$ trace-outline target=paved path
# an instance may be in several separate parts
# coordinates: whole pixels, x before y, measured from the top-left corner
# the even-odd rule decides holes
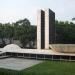
[[[41,63],[43,61],[37,60],[26,59],[16,58],[8,58],[4,59],[0,59],[0,68],[10,69],[15,70],[22,70],[26,68],[30,67],[37,64]]]

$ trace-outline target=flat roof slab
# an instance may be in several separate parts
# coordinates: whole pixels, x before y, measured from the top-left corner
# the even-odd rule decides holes
[[[44,61],[38,60],[27,59],[17,58],[7,58],[5,59],[0,59],[0,68],[8,69],[15,70],[22,70],[35,65],[40,63]]]

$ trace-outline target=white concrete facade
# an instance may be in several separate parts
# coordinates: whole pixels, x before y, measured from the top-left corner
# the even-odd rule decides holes
[[[37,48],[38,50],[41,49],[41,10],[38,10],[37,17]]]
[[[45,10],[45,49],[49,49],[49,20],[50,22],[49,17],[49,9]]]
[[[48,9],[44,10],[46,11],[40,10],[38,11],[37,22],[37,49],[49,49],[49,44],[50,44],[54,43],[54,39],[55,35],[54,36],[55,32],[55,14],[52,10]]]

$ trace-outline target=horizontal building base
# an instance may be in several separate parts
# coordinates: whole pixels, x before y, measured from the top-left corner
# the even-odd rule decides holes
[[[6,56],[9,57],[22,58],[30,59],[43,60],[50,60],[63,61],[75,61],[75,56],[71,56],[63,55],[53,55],[41,54],[36,54],[24,53],[16,53],[6,52]]]

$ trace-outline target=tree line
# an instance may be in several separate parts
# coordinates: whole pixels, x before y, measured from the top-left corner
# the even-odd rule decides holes
[[[19,40],[24,48],[26,47],[26,44],[30,42],[31,40],[34,44],[37,38],[37,26],[35,25],[31,25],[30,21],[26,18],[25,19],[16,21],[15,23],[9,24],[11,23],[6,23],[4,24],[0,23],[0,39],[1,43],[0,41],[0,46],[3,47],[6,45],[5,38],[9,39],[10,41],[10,45],[12,42],[12,40]],[[75,24],[71,22],[70,23],[67,21],[65,22],[61,21],[57,21],[56,19],[55,23],[55,27],[56,31],[55,36],[55,43],[60,43],[69,44],[70,43],[74,44],[75,42]]]
[[[64,21],[66,22],[61,21],[57,21],[55,22],[56,30],[56,43],[70,44],[75,44],[75,24],[72,22]]]
[[[28,42],[29,43],[31,41],[33,41],[33,43],[36,39],[36,26],[31,25],[30,21],[26,18],[25,19],[17,21],[17,22],[10,24],[11,23],[6,23],[4,24],[0,23],[0,39],[2,42],[1,41],[1,45],[3,48],[6,44],[5,42],[5,38],[6,38],[10,40],[10,43],[9,44],[13,43],[12,42],[12,40],[19,40],[24,48]]]

